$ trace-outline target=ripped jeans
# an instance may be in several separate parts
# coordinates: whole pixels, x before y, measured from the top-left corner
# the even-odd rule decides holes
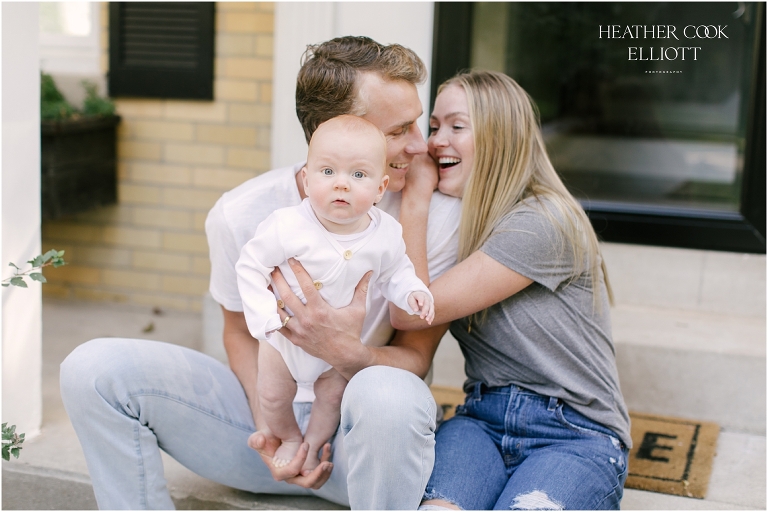
[[[443,499],[467,510],[513,509],[542,510],[575,509],[619,509],[627,472],[628,450],[611,430],[586,418],[557,398],[546,397],[516,386],[489,388],[479,382],[467,396],[464,405],[457,407],[457,415],[441,425],[436,434],[436,456],[434,469],[425,491],[424,500]]]

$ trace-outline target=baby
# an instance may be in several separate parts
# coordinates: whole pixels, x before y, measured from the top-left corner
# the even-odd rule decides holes
[[[286,260],[292,257],[299,261],[314,280],[315,288],[332,307],[339,308],[350,304],[357,284],[368,271],[374,271],[369,284],[380,287],[383,296],[410,314],[418,314],[430,324],[434,317],[433,298],[427,287],[415,274],[414,267],[406,255],[401,226],[394,218],[374,206],[383,196],[390,179],[386,175],[386,140],[378,128],[362,118],[344,114],[321,124],[310,141],[307,164],[300,172],[307,197],[300,205],[276,210],[259,225],[254,236],[243,248],[236,266],[238,284],[248,328],[252,336],[260,341],[257,385],[261,411],[269,431],[282,441],[273,458],[273,466],[282,467],[293,459],[303,440],[309,444],[309,455],[301,472],[314,469],[319,463],[318,452],[336,431],[340,418],[340,403],[347,380],[327,363],[306,353],[277,332],[283,326],[276,306],[283,303],[267,289],[273,269],[279,267],[294,293],[305,303],[305,298]],[[292,405],[298,386],[313,386],[315,399],[304,439],[294,416]]]

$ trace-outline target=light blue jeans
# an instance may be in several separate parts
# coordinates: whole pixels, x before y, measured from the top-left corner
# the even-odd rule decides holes
[[[436,462],[423,499],[444,499],[466,510],[572,510],[619,509],[627,472],[628,450],[611,430],[588,419],[557,398],[543,396],[517,386],[490,387],[477,383],[463,405],[458,407],[455,416],[441,425],[437,432]]]
[[[107,338],[91,340],[75,349],[61,365],[61,390],[63,402],[83,448],[98,504],[101,509],[174,509],[163,474],[160,450],[165,451],[186,467],[204,477],[235,488],[258,493],[313,495],[356,509],[417,509],[434,464],[435,403],[426,384],[414,374],[397,368],[377,366],[362,370],[348,382],[341,408],[341,425],[332,443],[334,467],[330,478],[320,490],[309,490],[274,480],[258,454],[247,446],[247,438],[255,429],[246,396],[236,376],[227,366],[199,352],[166,343],[134,339]],[[309,403],[293,404],[299,426],[306,429],[311,407]]]

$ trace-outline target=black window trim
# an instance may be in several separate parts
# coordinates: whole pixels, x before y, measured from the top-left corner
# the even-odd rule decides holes
[[[757,5],[757,32],[753,57],[753,79],[750,88],[740,212],[723,212],[645,205],[618,204],[613,202],[583,201],[582,204],[601,240],[611,242],[766,254],[766,77],[765,2]],[[435,2],[431,96],[431,111],[439,84],[460,71],[469,68],[472,24],[472,2]]]

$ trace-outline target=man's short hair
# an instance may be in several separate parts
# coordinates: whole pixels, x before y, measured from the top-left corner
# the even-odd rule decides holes
[[[367,37],[345,36],[315,45],[309,45],[302,58],[302,66],[297,77],[296,96],[296,111],[308,143],[316,127],[323,122],[342,114],[360,115],[362,106],[356,104],[357,94],[356,82],[360,73],[370,71],[380,73],[382,77],[388,80],[403,80],[416,85],[426,81],[426,69],[423,62],[413,51],[398,44],[382,45]]]

